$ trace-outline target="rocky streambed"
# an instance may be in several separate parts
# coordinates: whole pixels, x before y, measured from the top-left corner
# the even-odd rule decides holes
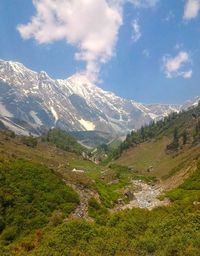
[[[151,185],[144,182],[140,180],[132,180],[134,187],[135,185],[135,190],[133,194],[133,200],[131,200],[128,204],[124,204],[118,205],[115,207],[115,211],[128,209],[137,208],[145,208],[150,210],[156,207],[161,206],[167,205],[170,203],[168,199],[160,200],[158,198],[162,193],[163,192],[163,188],[161,186],[157,185]]]

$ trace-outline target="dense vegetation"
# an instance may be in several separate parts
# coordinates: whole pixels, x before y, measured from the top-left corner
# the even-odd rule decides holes
[[[200,164],[197,169],[179,188],[173,190],[167,194],[173,202],[170,207],[161,207],[150,211],[139,209],[128,210],[114,214],[108,214],[95,200],[91,200],[90,205],[90,211],[94,216],[94,208],[99,215],[96,223],[91,223],[81,220],[76,220],[60,224],[55,227],[47,228],[43,230],[43,234],[40,242],[34,244],[32,251],[29,251],[30,255],[41,255],[45,256],[62,255],[80,255],[84,256],[101,255],[107,256],[114,255],[148,256],[153,255],[159,256],[163,255],[170,256],[198,256],[200,251],[200,204],[199,206],[200,192],[199,188],[200,180]],[[27,238],[25,243],[34,243]],[[23,255],[21,250],[18,255]],[[29,252],[24,250],[25,255]]]
[[[53,144],[57,147],[61,149],[66,151],[73,152],[80,154],[86,149],[76,141],[76,139],[66,132],[62,130],[58,129],[51,129],[47,134],[47,136],[43,137],[43,140],[47,140],[49,142]]]
[[[112,139],[112,135],[108,133],[97,131],[74,131],[69,133],[79,141],[81,141],[86,145],[90,146],[91,147],[96,147],[97,145],[106,144]]]
[[[26,235],[39,228],[43,228],[50,221],[50,217],[59,212],[64,217],[68,216],[75,208],[79,201],[78,196],[70,187],[66,186],[64,182],[62,182],[60,178],[47,168],[40,165],[21,160],[17,160],[13,162],[8,162],[2,161],[0,164],[0,236],[0,245],[8,245],[15,240],[22,236]]]

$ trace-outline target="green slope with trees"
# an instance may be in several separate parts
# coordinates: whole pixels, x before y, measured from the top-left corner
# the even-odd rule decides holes
[[[156,123],[154,122],[148,126],[142,127],[139,131],[134,131],[127,135],[126,139],[114,153],[113,157],[117,164],[124,165],[131,167],[141,174],[146,175],[150,174],[159,178],[167,178],[184,169],[190,168],[200,157],[200,104],[197,107],[191,108],[187,111],[183,111],[179,113],[174,113]]]
[[[194,145],[200,143],[200,102],[197,107],[191,108],[189,110],[178,113],[173,113],[161,120],[157,122],[153,122],[150,124],[143,127],[137,131],[133,131],[129,134],[127,136],[125,140],[118,148],[112,156],[116,158],[120,157],[123,152],[130,148],[136,147],[138,145],[145,142],[149,141],[153,139],[159,139],[165,136],[172,138],[172,142],[168,145],[167,149],[173,151],[177,151],[183,146],[187,144]]]
[[[48,142],[63,150],[80,154],[85,150],[86,152],[86,148],[79,144],[75,138],[68,133],[62,130],[55,128],[50,130],[49,131],[46,136],[43,137],[43,140]]]

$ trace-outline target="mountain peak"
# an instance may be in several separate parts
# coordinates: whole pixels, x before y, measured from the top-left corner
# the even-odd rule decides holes
[[[47,79],[51,79],[52,80],[49,76],[45,71],[40,71],[38,74],[39,79],[46,80]]]
[[[23,71],[26,70],[33,72],[33,71],[24,66],[23,64],[15,61],[6,60],[2,60],[1,58],[0,62],[0,66],[3,67],[4,67],[11,71],[17,72],[21,72],[23,69]]]
[[[49,128],[55,125],[63,130],[72,131],[84,131],[94,129],[98,131],[109,133],[114,137],[117,135],[122,135],[132,130],[137,129],[153,120],[157,120],[161,118],[172,111],[171,106],[167,104],[165,107],[159,106],[150,107],[132,100],[123,99],[110,92],[105,91],[97,86],[84,74],[78,73],[65,80],[57,80],[51,79],[45,71],[38,72],[38,73],[27,68],[21,63],[9,61],[0,61],[0,82],[3,81],[0,101],[0,116],[5,117],[11,116],[16,119],[21,120],[29,124],[33,127],[34,132],[43,127]],[[4,118],[3,121],[8,125],[8,120]],[[176,107],[172,109],[176,112]],[[9,124],[11,126],[11,121]]]
[[[26,80],[28,81],[33,80],[33,77],[35,77],[37,73],[37,72],[31,70],[26,67],[22,64],[18,62],[10,61],[0,60],[0,79],[3,80],[3,81],[13,85],[18,85],[26,81]]]

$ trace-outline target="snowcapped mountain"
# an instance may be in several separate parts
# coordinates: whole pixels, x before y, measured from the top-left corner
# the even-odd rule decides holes
[[[153,120],[157,120],[173,111],[178,111],[181,107],[174,105],[143,105],[132,100],[128,100],[121,98],[110,92],[105,91],[91,83],[84,75],[77,74],[65,80],[54,80],[50,78],[46,72],[35,72],[27,68],[21,63],[0,60],[0,119],[4,125],[18,133],[23,133],[31,132],[35,134],[41,134],[43,130],[53,127],[57,127],[69,131],[102,131],[113,135],[113,136],[125,134],[130,130],[137,129]]]
[[[163,117],[168,116],[170,113],[175,112],[176,112],[180,111],[181,107],[180,105],[172,104],[171,105],[165,104],[150,104],[152,105],[147,105],[148,109],[150,109],[151,112],[149,114],[151,115],[152,119],[154,119],[156,121],[162,118]]]
[[[195,107],[199,104],[200,100],[200,96],[198,96],[192,99],[187,101],[182,105],[181,110],[185,110],[189,108],[190,107]]]

